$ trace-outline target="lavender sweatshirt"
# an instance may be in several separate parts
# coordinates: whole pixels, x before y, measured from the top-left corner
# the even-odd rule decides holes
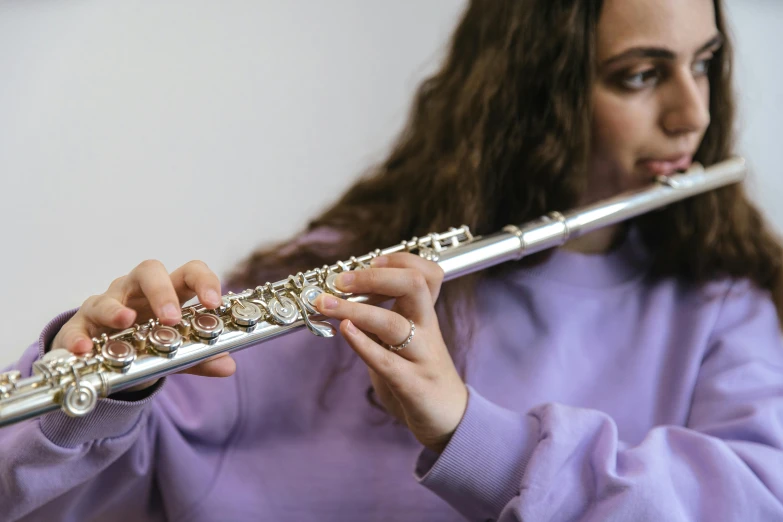
[[[0,430],[0,519],[88,521],[428,521],[756,521],[783,520],[783,348],[775,310],[768,294],[743,281],[717,281],[699,290],[674,279],[652,282],[647,274],[648,260],[633,239],[614,252],[596,257],[561,251],[536,269],[522,269],[484,283],[478,291],[477,328],[468,359],[469,404],[459,427],[441,456],[423,449],[404,427],[390,423],[364,399],[369,380],[365,367],[340,337],[321,341],[304,330],[234,354],[239,368],[233,378],[215,379],[176,374],[160,382],[152,396],[132,403],[102,398],[95,412],[83,419],[71,419],[58,412]],[[15,365],[25,376],[72,311],[56,317]],[[326,376],[337,366],[345,371],[326,387]]]

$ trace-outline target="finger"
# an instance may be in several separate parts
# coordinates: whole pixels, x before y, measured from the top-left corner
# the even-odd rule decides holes
[[[340,330],[349,345],[365,363],[372,370],[388,383],[391,390],[403,389],[413,371],[413,363],[384,348],[375,342],[347,319],[340,322]]]
[[[359,329],[363,332],[368,332],[377,336],[381,342],[394,346],[402,344],[411,333],[411,324],[406,318],[395,312],[380,307],[343,300],[327,294],[322,294],[314,301],[318,309],[323,315],[341,320],[348,319]],[[408,346],[404,351],[405,358],[412,360],[418,359],[414,346]],[[397,355],[403,355],[402,351]]]
[[[168,272],[161,262],[154,260],[146,260],[129,273],[125,281],[127,286],[126,295],[143,295],[149,302],[154,314],[163,324],[171,326],[176,325],[181,319],[181,313],[180,302]]]
[[[192,298],[197,295],[200,302],[209,308],[216,308],[222,304],[221,293],[221,285],[218,277],[203,261],[195,260],[187,263],[171,273],[171,280],[180,302],[184,303]]]
[[[340,273],[335,280],[335,286],[342,291],[363,294],[378,294],[397,298],[397,302],[406,312],[405,316],[413,316],[414,320],[429,318],[429,314],[433,311],[433,302],[428,285],[423,275],[415,269],[391,268],[371,268]]]
[[[236,361],[227,353],[223,353],[212,357],[197,365],[185,370],[180,373],[185,373],[199,376],[212,377],[227,377],[233,375],[236,370]]]
[[[79,311],[80,318],[100,328],[103,327],[113,329],[124,329],[130,327],[136,318],[137,312],[126,306],[115,298],[106,294],[89,297],[82,306]]]
[[[435,262],[425,259],[420,256],[414,254],[401,252],[382,256],[371,260],[371,267],[382,268],[408,268],[417,270],[424,276],[431,294],[433,303],[437,300],[445,275],[443,269]]]
[[[135,311],[123,305],[118,301],[105,295],[99,295],[88,298],[76,314],[63,326],[53,342],[52,348],[64,348],[78,355],[89,353],[92,349],[92,338],[105,328],[114,329],[124,329],[132,325],[136,315]]]
[[[82,318],[79,318],[75,315],[69,322],[64,325],[53,341],[51,348],[54,349],[63,348],[77,355],[81,355],[89,353],[92,349],[93,344],[91,340],[93,333],[87,326]]]

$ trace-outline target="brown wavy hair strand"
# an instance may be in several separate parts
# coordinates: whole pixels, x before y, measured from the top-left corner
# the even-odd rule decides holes
[[[594,73],[596,28],[602,5],[602,0],[471,0],[453,34],[442,67],[418,87],[407,122],[385,161],[367,171],[339,200],[311,220],[299,240],[257,250],[228,276],[228,286],[242,288],[326,264],[397,243],[401,240],[467,223],[476,234],[493,233],[509,223],[523,223],[552,211],[572,209],[584,190],[591,137],[591,87]],[[696,197],[638,219],[644,241],[653,249],[655,275],[682,277],[697,284],[719,276],[745,277],[771,292],[780,317],[783,306],[780,244],[739,185]],[[720,0],[715,0],[717,26],[727,41],[716,55],[709,75],[711,83],[711,122],[695,159],[707,166],[731,156],[734,137],[734,98],[731,82],[732,51]],[[464,375],[464,348],[470,344],[470,328],[458,332],[459,320],[469,316],[473,291],[482,279],[515,267],[508,264],[445,283],[437,305],[444,338]],[[337,231],[338,241],[307,240],[309,232],[319,229]],[[526,264],[540,263],[550,254],[544,253],[521,260]]]

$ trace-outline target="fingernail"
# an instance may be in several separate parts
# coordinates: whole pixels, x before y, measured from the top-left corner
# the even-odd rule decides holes
[[[338,275],[335,281],[336,286],[341,289],[346,290],[349,285],[355,280],[355,274],[350,272],[346,272]]]
[[[388,264],[388,257],[386,256],[381,256],[371,260],[371,266],[376,267],[380,267],[384,266]]]
[[[216,291],[212,290],[208,290],[205,295],[206,300],[213,304],[219,304],[220,302],[220,298]]]
[[[170,303],[164,306],[162,310],[163,316],[165,318],[172,319],[179,319],[180,312],[176,306]]]
[[[338,305],[338,300],[334,297],[326,294],[322,294],[320,298],[320,304],[323,309],[335,309]]]
[[[349,333],[354,334],[357,332],[356,328],[350,320],[348,320],[346,324],[346,329]]]

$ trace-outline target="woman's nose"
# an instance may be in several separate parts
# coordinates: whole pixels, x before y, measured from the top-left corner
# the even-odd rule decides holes
[[[701,86],[699,82],[708,80],[696,78],[690,72],[672,77],[667,90],[662,119],[662,124],[666,133],[670,135],[677,135],[703,132],[710,123],[709,102],[708,90]]]

